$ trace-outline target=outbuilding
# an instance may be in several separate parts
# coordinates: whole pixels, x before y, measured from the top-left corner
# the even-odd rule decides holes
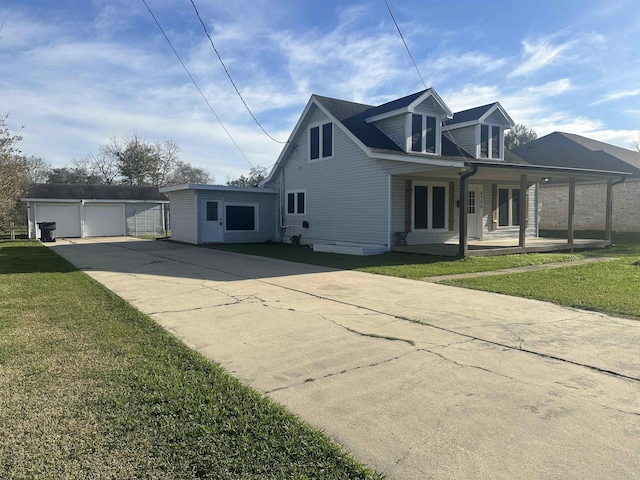
[[[277,240],[279,236],[278,207],[278,189],[251,187],[240,187],[216,185],[186,184],[160,188],[160,192],[169,194],[171,203],[171,239],[193,244],[224,243],[256,243]]]
[[[99,185],[36,184],[31,187],[23,201],[27,203],[28,215],[29,238],[40,238],[39,222],[56,222],[55,237],[74,238],[113,236],[160,235],[165,232],[166,206],[168,198],[155,187]]]

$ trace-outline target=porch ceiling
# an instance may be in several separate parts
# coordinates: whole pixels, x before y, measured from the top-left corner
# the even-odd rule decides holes
[[[531,184],[539,182],[544,183],[551,181],[567,181],[573,177],[577,181],[594,181],[603,182],[609,180],[616,180],[630,176],[627,173],[553,167],[541,167],[529,165],[493,164],[488,164],[481,162],[472,162],[479,167],[477,173],[469,178],[469,183],[519,183],[521,174],[527,174],[527,183]],[[444,168],[431,169],[402,175],[414,178],[435,178],[452,181],[457,181],[460,175],[469,169],[467,168],[442,167]]]

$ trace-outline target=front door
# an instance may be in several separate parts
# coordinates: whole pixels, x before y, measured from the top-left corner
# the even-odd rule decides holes
[[[468,192],[467,203],[467,234],[468,238],[479,238],[478,221],[479,216],[478,187],[471,187]]]
[[[204,211],[202,239],[203,243],[219,243],[223,241],[223,229],[222,206],[222,201],[206,201]]]

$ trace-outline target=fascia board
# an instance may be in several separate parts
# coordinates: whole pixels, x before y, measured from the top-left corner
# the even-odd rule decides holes
[[[515,124],[511,118],[504,109],[499,102],[496,102],[488,111],[479,118],[480,123],[484,123],[486,119],[495,111],[498,110],[505,119],[509,126],[513,127]]]
[[[428,99],[429,97],[433,97],[433,98],[443,111],[447,118],[453,118],[453,113],[438,94],[432,89],[434,88],[429,88],[424,94],[419,97],[410,104],[407,108],[408,111],[412,112],[415,110],[416,106]]]
[[[460,168],[464,168],[465,166],[464,161],[447,160],[443,159],[437,159],[409,157],[401,155],[387,154],[381,153],[377,153],[371,156],[372,158],[377,159],[395,161],[413,164],[429,165]]]

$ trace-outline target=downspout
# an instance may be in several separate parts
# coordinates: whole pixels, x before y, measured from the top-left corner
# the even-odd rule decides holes
[[[467,241],[467,198],[468,194],[467,183],[468,178],[475,175],[478,170],[478,165],[476,164],[471,165],[471,170],[460,175],[460,188],[459,211],[459,244],[458,257],[463,259],[467,257],[468,250]]]

